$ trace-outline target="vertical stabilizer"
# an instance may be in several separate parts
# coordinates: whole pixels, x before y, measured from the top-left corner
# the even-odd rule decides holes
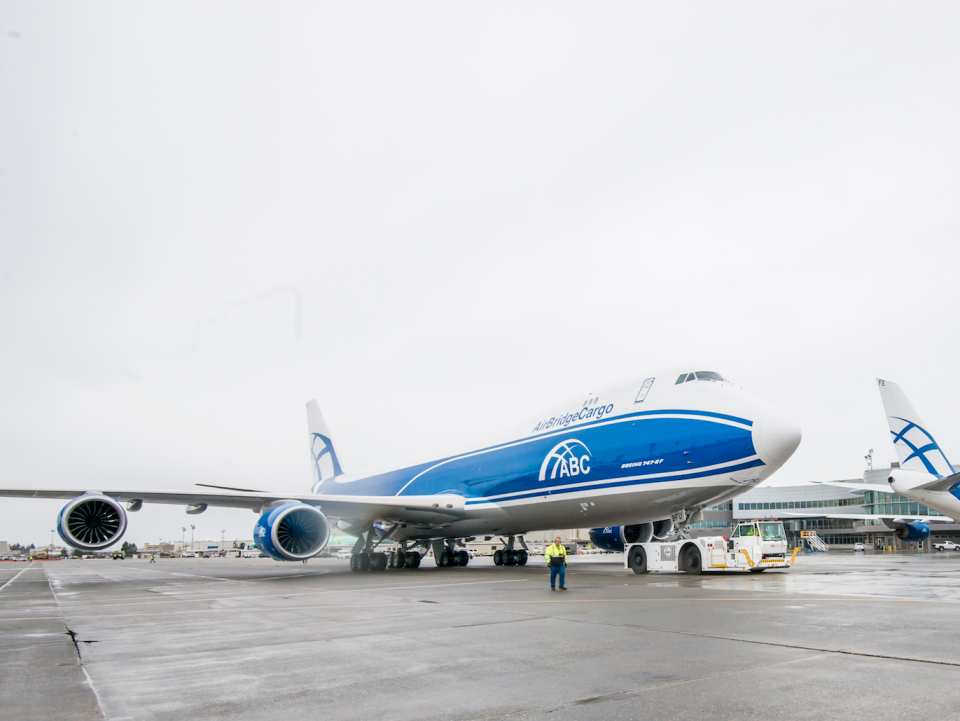
[[[325,480],[343,474],[328,428],[315,398],[307,403],[308,439],[312,465],[313,481],[311,489],[314,493],[318,492],[320,484]]]
[[[940,478],[954,474],[954,470],[932,435],[907,398],[898,384],[881,379],[877,379],[878,386],[895,448],[902,468],[915,471],[926,472]]]

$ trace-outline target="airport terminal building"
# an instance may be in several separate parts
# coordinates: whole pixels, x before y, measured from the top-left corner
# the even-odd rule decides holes
[[[879,521],[854,519],[824,518],[824,514],[874,514],[943,516],[937,512],[897,494],[847,489],[833,485],[805,485],[764,487],[754,489],[722,505],[705,510],[703,521],[691,526],[691,535],[727,535],[737,521],[751,519],[778,519],[783,521],[791,546],[799,541],[801,531],[814,531],[830,546],[850,547],[856,543],[863,543],[869,548],[894,548],[902,550],[932,550],[932,543],[944,540],[960,541],[960,524],[953,522],[930,524],[930,538],[922,549],[915,542],[905,543],[896,537],[893,530]],[[875,484],[880,488],[886,488],[890,467],[866,471],[862,479],[849,479],[849,482]]]

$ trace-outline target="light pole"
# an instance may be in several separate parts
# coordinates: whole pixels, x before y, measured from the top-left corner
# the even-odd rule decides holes
[[[225,535],[226,531],[222,529],[221,534],[221,555],[223,555],[225,548],[224,550],[225,542]]]
[[[54,539],[55,529],[51,529],[51,540],[49,549],[48,554],[48,556],[50,551],[51,553],[54,543]]]
[[[191,527],[191,552],[193,552],[194,546],[194,533],[196,526],[192,524],[191,523],[190,529]]]
[[[184,555],[185,535],[186,527],[182,527],[182,531],[181,552],[181,557],[185,556]]]

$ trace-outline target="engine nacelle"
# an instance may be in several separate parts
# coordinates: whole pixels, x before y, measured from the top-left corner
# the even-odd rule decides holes
[[[119,502],[102,494],[88,493],[71,500],[61,511],[57,519],[56,528],[62,540],[72,547],[82,551],[97,551],[102,550],[119,540],[124,534],[127,524],[126,512]]]
[[[320,510],[310,505],[302,503],[287,503],[271,510],[261,516],[254,528],[254,540],[258,549],[275,560],[286,561],[302,561],[314,556],[324,548],[330,536],[330,524]]]
[[[624,543],[646,543],[653,539],[654,523],[647,522],[639,524],[591,529],[589,535],[591,542],[595,547],[615,552],[624,551]]]
[[[914,521],[900,527],[895,530],[895,535],[903,541],[921,541],[927,539],[930,533],[930,529],[928,525],[918,521]]]

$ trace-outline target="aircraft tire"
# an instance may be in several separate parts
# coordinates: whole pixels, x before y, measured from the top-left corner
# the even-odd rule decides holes
[[[685,572],[692,575],[700,575],[702,571],[702,562],[699,550],[695,546],[691,546],[686,549],[682,556],[682,567]]]
[[[395,553],[395,562],[394,567],[397,569],[401,569],[406,568],[406,553],[402,549],[398,549]]]
[[[520,550],[518,552],[517,565],[522,566],[526,566],[528,559],[528,554],[526,550]]]
[[[419,553],[415,552],[409,555],[411,564],[410,566],[412,569],[416,569],[420,567],[421,563],[421,557]]]
[[[502,550],[496,550],[493,555],[493,559],[496,566],[500,566],[504,565],[503,552]]]
[[[644,574],[648,573],[646,553],[643,548],[639,546],[631,549],[628,561],[629,566],[634,573],[639,574]]]
[[[366,571],[370,570],[371,562],[370,555],[365,552],[357,555],[357,570],[362,571]]]
[[[444,549],[437,560],[437,566],[445,568],[454,565],[453,560],[449,551],[450,550]]]
[[[380,572],[385,571],[387,567],[389,562],[386,553],[380,552],[373,555],[376,562],[375,567],[372,562],[371,569]]]
[[[456,553],[457,557],[458,565],[462,567],[466,567],[470,561],[469,555],[466,550],[461,550]]]

